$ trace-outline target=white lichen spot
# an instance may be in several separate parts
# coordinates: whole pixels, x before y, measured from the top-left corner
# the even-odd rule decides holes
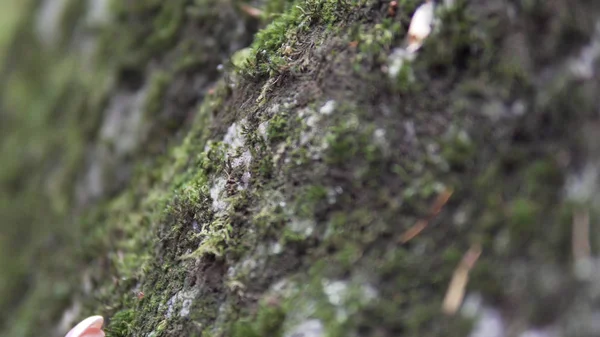
[[[322,130],[319,126],[319,122],[321,121],[322,115],[310,109],[302,109],[300,113],[305,121],[306,128],[300,133],[299,144],[301,146],[306,146],[308,150],[308,157],[314,160],[318,160],[322,158],[323,153],[328,147],[329,145],[326,140],[326,137],[321,137]]]
[[[202,230],[201,229],[197,221],[195,219],[192,223],[192,228],[194,232],[198,233]]]
[[[111,98],[103,114],[104,118],[100,127],[98,145],[89,151],[85,172],[82,179],[76,187],[78,203],[85,204],[99,197],[105,193],[105,188],[114,182],[106,180],[107,175],[114,166],[119,164],[129,155],[136,151],[147,133],[147,128],[143,116],[144,111],[143,107],[147,96],[147,90],[143,88],[135,92],[116,92]],[[126,170],[120,170],[117,174],[127,175]]]
[[[259,245],[256,250],[252,255],[247,257],[229,268],[227,273],[229,281],[231,284],[239,283],[240,276],[246,277],[247,276],[252,277],[256,277],[257,273],[264,267],[268,253],[268,248],[264,245]]]
[[[413,121],[406,121],[403,126],[404,126],[405,135],[404,138],[407,142],[414,143],[418,141],[415,127]]]
[[[244,190],[248,188],[251,178],[251,173],[249,172],[244,172],[242,175],[241,179],[241,183],[242,184],[238,185],[238,190]]]
[[[595,31],[591,43],[582,49],[578,57],[571,60],[568,65],[570,71],[576,78],[587,80],[594,78],[595,74],[595,67],[600,56],[600,22],[597,22]]]
[[[329,189],[327,192],[327,200],[330,205],[332,205],[336,203],[337,199],[337,194],[335,190],[333,189]]]
[[[379,128],[374,131],[373,136],[373,141],[384,153],[388,152],[390,147],[388,142],[386,138],[386,133],[385,129]]]
[[[326,115],[330,115],[334,111],[336,106],[336,102],[333,100],[329,100],[320,108],[319,112],[322,114]]]
[[[110,9],[110,0],[88,0],[88,9],[86,15],[86,20],[89,25],[99,25],[107,23],[109,21],[111,12]]]
[[[337,198],[338,196],[343,194],[343,189],[341,186],[337,186],[333,188],[332,188],[327,191],[327,195],[328,203],[330,204],[334,204],[336,201],[337,203]]]
[[[187,290],[183,290],[177,293],[167,301],[167,308],[166,317],[169,318],[176,314],[176,310],[179,310],[178,315],[180,317],[185,317],[189,316],[190,312],[193,302],[197,297],[199,293],[199,289],[191,289]]]
[[[471,319],[475,319],[482,308],[483,304],[483,300],[482,296],[478,293],[471,293],[466,296],[460,309],[460,313],[463,317]]]
[[[278,242],[273,242],[269,247],[269,253],[272,255],[276,255],[280,254],[283,250],[283,246]]]
[[[293,328],[289,331],[284,333],[284,337],[321,337],[325,336],[325,331],[323,323],[317,319],[309,319],[299,324]]]
[[[213,185],[210,190],[210,194],[212,201],[212,208],[216,213],[220,213],[225,211],[228,205],[228,204],[224,199],[223,194],[224,194],[227,182],[227,179],[221,177],[216,179]]]
[[[314,231],[315,226],[315,222],[309,219],[294,219],[288,224],[288,228],[292,231],[304,237],[309,237]]]
[[[297,106],[298,104],[297,100],[295,99],[289,99],[288,101],[283,104],[283,108],[286,109],[291,109]]]
[[[241,166],[248,168],[250,165],[252,161],[252,156],[250,151],[246,150],[240,155],[232,160],[232,164],[231,162],[233,168],[237,168]]]
[[[118,156],[124,156],[134,152],[144,138],[146,130],[144,120],[144,106],[147,95],[147,88],[143,88],[135,93],[123,92],[117,93],[112,97],[104,114],[104,119],[100,131],[101,144],[110,144],[111,151]]]
[[[344,297],[347,292],[348,286],[347,282],[341,281],[323,281],[323,290],[327,297],[330,303],[335,306],[339,306],[343,304]]]
[[[525,103],[521,100],[516,100],[518,101],[513,102],[510,109],[513,116],[519,117],[525,114],[527,107]]]
[[[488,102],[483,106],[481,111],[483,115],[487,117],[494,122],[497,122],[503,118],[509,116],[510,111],[504,104],[504,103],[498,100],[493,100]]]
[[[231,168],[235,169],[242,167],[247,169],[250,167],[253,157],[249,149],[244,150],[240,150],[245,144],[245,138],[243,133],[244,127],[247,123],[245,119],[242,119],[239,124],[234,122],[229,128],[223,140],[224,144],[228,145],[228,149],[225,155],[225,159],[231,162]],[[248,187],[251,176],[249,172],[245,172],[242,177],[243,183],[237,186],[238,190],[242,190]],[[266,126],[264,131],[266,135]],[[211,195],[212,197],[212,190]]]
[[[90,157],[90,162],[87,166],[82,182],[76,187],[78,203],[84,204],[100,196],[104,193],[104,174],[105,170],[101,163],[101,158],[104,153],[103,149],[95,149]]]
[[[274,152],[273,159],[272,161],[274,166],[278,166],[280,160],[285,153],[286,149],[286,144],[283,142],[279,144],[277,148]],[[285,158],[285,160],[288,160],[290,158]]]
[[[318,123],[320,119],[317,115],[312,115],[308,117],[306,121],[306,125],[310,127],[310,128],[314,128]]]
[[[245,140],[242,131],[243,130],[242,125],[244,125],[244,119],[239,123],[234,123],[229,127],[225,136],[224,135],[223,143],[228,145],[232,151],[234,151],[243,146]]]
[[[484,306],[483,299],[479,293],[471,293],[466,296],[459,313],[466,318],[475,320],[475,324],[469,336],[470,337],[505,337],[505,333],[506,325],[500,313],[495,309]]]
[[[573,173],[568,176],[566,180],[565,190],[567,198],[572,201],[584,203],[590,201],[596,194],[600,172],[599,168],[593,164],[587,164],[581,173]]]
[[[281,279],[272,285],[267,292],[267,296],[271,296],[273,295],[282,298],[289,298],[297,295],[301,287],[295,282],[288,279]]]
[[[573,267],[575,276],[578,280],[584,281],[588,281],[592,279],[595,273],[597,273],[598,269],[597,261],[591,257],[580,257],[575,259]]]
[[[182,317],[186,317],[189,315],[192,303],[192,299],[184,299],[181,310],[179,316]]]
[[[396,79],[399,75],[405,66],[408,67],[407,64],[415,59],[415,54],[401,48],[395,48],[392,52],[388,57],[387,62],[387,71],[390,79]],[[412,81],[414,77],[410,71],[408,79]]]
[[[269,140],[268,139],[268,129],[269,121],[265,121],[267,122],[260,123],[258,127],[258,132],[265,141]]]
[[[341,322],[345,321],[357,308],[355,305],[346,305],[349,303],[358,303],[364,305],[375,299],[377,296],[377,291],[372,286],[365,284],[351,284],[345,281],[336,281],[324,280],[322,283],[323,291],[327,297],[329,302],[335,307],[337,320]]]
[[[493,309],[486,308],[482,310],[478,317],[474,327],[469,337],[505,337],[505,324],[499,312]]]
[[[312,140],[313,136],[311,132],[302,132],[300,136],[299,143],[302,147],[303,146],[307,144]]]
[[[243,260],[241,264],[241,270],[245,273],[249,273],[253,271],[257,268],[258,264],[257,260],[252,258],[246,258],[248,259]]]

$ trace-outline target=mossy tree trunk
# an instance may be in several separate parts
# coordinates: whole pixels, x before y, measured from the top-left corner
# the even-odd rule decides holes
[[[273,0],[249,2],[208,0],[116,1],[30,1],[7,52],[1,77],[0,262],[0,336],[37,336],[41,330],[60,336],[80,318],[97,313],[107,318],[107,336],[490,336],[482,331],[492,328],[500,336],[518,336],[535,331],[547,336],[598,336],[597,248],[599,139],[600,4],[593,0],[515,1],[447,1],[437,4],[434,30],[412,60],[402,53],[410,20],[420,1],[334,0]],[[442,302],[463,255],[475,246],[483,252],[471,270],[462,309],[451,315],[442,312]]]

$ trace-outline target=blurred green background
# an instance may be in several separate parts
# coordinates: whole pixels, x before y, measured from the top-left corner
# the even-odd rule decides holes
[[[62,192],[62,168],[65,162],[58,154],[66,149],[66,141],[59,129],[47,125],[59,126],[61,122],[47,123],[57,118],[55,101],[60,94],[59,83],[51,82],[47,72],[42,71],[50,60],[36,43],[22,36],[32,35],[26,20],[31,20],[28,9],[33,3],[27,0],[0,0],[0,80],[0,302],[0,336],[5,331],[7,322],[19,314],[23,304],[36,295],[31,293],[37,284],[47,281],[47,286],[57,291],[61,287],[50,280],[39,280],[37,274],[46,267],[47,256],[54,256],[65,239],[67,231],[58,229],[64,228],[66,212],[65,196]],[[51,297],[57,294],[49,293]]]
[[[27,7],[29,0],[0,0],[0,5],[2,9],[0,12],[0,61],[3,61],[7,45],[14,31],[14,29],[21,15],[22,10]]]

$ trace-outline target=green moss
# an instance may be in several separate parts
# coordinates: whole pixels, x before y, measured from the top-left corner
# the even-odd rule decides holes
[[[285,311],[277,304],[262,303],[258,309],[255,317],[247,318],[235,323],[232,332],[232,337],[255,337],[270,336],[277,337],[282,335],[282,327],[285,317]]]
[[[540,159],[533,162],[524,168],[525,194],[538,197],[545,196],[551,198],[552,194],[551,188],[549,188],[551,181],[557,185],[561,184],[563,179],[560,171],[557,166],[557,163],[550,159]]]
[[[283,141],[288,137],[289,132],[288,123],[289,117],[286,113],[282,113],[277,115],[270,119],[267,130],[267,134],[269,141],[273,144]]]
[[[240,50],[239,50],[232,54],[232,56],[230,57],[232,64],[236,67],[240,68],[244,66],[248,60],[252,55],[252,49],[250,48],[244,48]]]
[[[429,68],[442,73],[447,72],[451,74],[461,69],[467,68],[474,71],[481,70],[489,66],[494,55],[492,53],[492,38],[483,34],[474,34],[480,22],[476,22],[467,9],[467,1],[460,0],[455,2],[453,6],[449,8],[443,8],[439,13],[439,20],[443,23],[438,31],[431,37],[426,40],[423,49],[423,54],[419,63],[426,64]],[[488,25],[492,25],[492,20]],[[488,31],[484,29],[483,32]]]
[[[30,26],[33,18],[25,17],[18,20],[23,24],[15,30],[18,37],[2,70],[0,95],[3,114],[0,129],[0,156],[6,163],[0,170],[0,216],[3,220],[0,226],[4,238],[0,243],[0,251],[12,253],[0,255],[0,262],[5,268],[0,278],[0,310],[11,314],[0,319],[0,330],[8,335],[27,336],[38,323],[44,325],[56,319],[57,311],[67,307],[67,296],[61,291],[55,291],[42,284],[56,278],[43,276],[51,270],[67,275],[75,268],[72,239],[79,233],[70,226],[69,218],[74,202],[74,183],[80,175],[86,153],[87,142],[93,138],[106,95],[107,75],[101,65],[81,73],[83,63],[77,53],[66,49],[49,51],[39,44]],[[35,315],[41,302],[48,311],[48,315]],[[48,250],[59,257],[55,261],[49,257]],[[41,50],[34,55],[20,50]],[[63,281],[50,282],[64,288]],[[49,245],[47,239],[51,235],[54,243]],[[68,262],[57,265],[58,260]],[[26,14],[34,13],[31,7]],[[69,275],[60,280],[70,280]]]
[[[530,200],[522,198],[512,201],[510,208],[510,220],[511,236],[515,239],[527,241],[531,236],[537,225],[536,220],[540,218],[538,213],[540,209],[536,203]]]
[[[172,80],[172,76],[165,72],[159,71],[154,73],[150,79],[147,97],[145,101],[145,112],[149,118],[159,113],[162,107],[164,94],[167,87]]]
[[[342,164],[350,161],[357,156],[364,147],[365,143],[371,143],[367,141],[366,135],[359,135],[357,138],[358,130],[357,120],[353,118],[349,118],[346,122],[332,128],[328,134],[326,140],[329,145],[328,154],[326,158],[327,162],[331,164]]]
[[[161,4],[159,15],[154,16],[153,27],[154,32],[146,41],[146,45],[152,50],[158,51],[167,47],[175,41],[175,37],[183,23],[184,11],[186,4],[186,0],[177,0],[173,1],[165,2]]]
[[[0,5],[4,8],[4,10],[1,15],[0,20],[1,24],[0,29],[0,64],[4,64],[4,58],[10,42],[13,38],[15,30],[18,28],[19,21],[23,19],[23,14],[30,5],[30,1],[21,1],[17,2],[9,0],[3,0]]]
[[[258,32],[251,47],[253,51],[253,56],[248,58],[245,66],[240,70],[244,74],[253,77],[258,77],[266,75],[273,76],[280,73],[287,68],[291,60],[288,50],[296,47],[298,35],[306,33],[311,25],[320,24],[332,25],[339,21],[343,14],[356,5],[349,1],[325,0],[299,0],[292,7],[274,20],[264,29]]]
[[[326,202],[327,194],[327,190],[322,186],[309,186],[304,189],[304,192],[299,195],[296,200],[296,213],[303,217],[313,217],[315,212],[323,206]]]
[[[228,249],[231,238],[232,227],[228,220],[229,219],[217,219],[204,228],[203,231],[196,235],[201,243],[195,251],[188,255],[182,256],[183,259],[199,258],[207,254],[210,254],[219,257],[223,256],[225,250]]]
[[[179,41],[178,35],[186,20],[185,8],[189,5],[187,0],[177,0],[167,2],[147,1],[131,4],[116,2],[111,3],[114,20],[110,25],[102,28],[101,33],[99,57],[108,60],[120,70],[139,72],[144,72],[144,67],[151,58],[165,53]]]
[[[70,0],[65,7],[65,9],[61,15],[60,23],[61,27],[61,31],[60,35],[61,40],[59,44],[64,47],[68,47],[70,40],[73,36],[74,30],[82,26],[81,23],[81,19],[86,17],[85,13],[86,13],[88,9],[88,4],[85,2],[77,1]]]
[[[473,160],[476,153],[476,149],[472,141],[466,133],[458,131],[451,133],[443,144],[442,155],[451,167],[452,169],[459,170],[467,169],[474,164]]]
[[[294,1],[290,0],[268,0],[264,6],[264,17],[268,20],[275,18],[281,14],[289,10],[294,3]]]
[[[361,23],[356,23],[350,34],[351,40],[357,42],[359,53],[355,58],[355,62],[363,62],[367,58],[383,64],[394,45],[394,43],[398,41],[398,37],[402,34],[403,30],[402,23],[391,18],[384,18],[382,22],[371,26],[367,26]]]
[[[134,310],[130,309],[126,309],[128,310],[123,310],[116,313],[111,317],[110,323],[106,326],[105,330],[107,337],[123,337],[130,336],[133,332],[132,328],[132,324],[135,318]]]

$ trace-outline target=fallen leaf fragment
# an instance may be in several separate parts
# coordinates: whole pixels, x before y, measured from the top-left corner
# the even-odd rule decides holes
[[[442,311],[448,315],[452,315],[456,313],[460,306],[464,298],[466,286],[468,282],[469,272],[473,268],[481,253],[481,245],[473,245],[464,255],[458,266],[455,270],[442,305]]]
[[[435,5],[433,1],[427,0],[424,4],[420,5],[416,10],[411,20],[408,32],[408,42],[407,51],[413,53],[417,51],[431,32],[434,18],[434,13]]]
[[[438,195],[432,206],[431,211],[432,217],[437,215],[448,201],[452,195],[454,191],[450,189],[446,189]]]
[[[572,226],[573,226],[572,233],[572,241],[573,257],[576,262],[582,260],[588,259],[591,255],[590,240],[589,242],[590,232],[590,225],[589,212],[585,211],[577,211],[573,213],[573,217]]]
[[[399,241],[403,244],[409,241],[415,237],[423,230],[426,228],[429,222],[433,217],[437,216],[445,204],[447,203],[453,192],[451,189],[446,189],[437,196],[435,200],[430,209],[428,218],[419,220],[416,224],[404,232],[401,236]]]
[[[575,276],[581,280],[590,280],[593,274],[594,266],[594,261],[591,254],[590,235],[590,219],[589,210],[585,209],[575,210],[573,214],[572,227],[572,243],[573,265]]]
[[[245,4],[241,4],[240,7],[244,12],[252,17],[257,18],[258,18],[263,15],[263,11],[259,9]]]
[[[415,237],[428,225],[428,221],[426,220],[418,220],[416,224],[403,233],[399,241],[403,244],[409,241]]]

